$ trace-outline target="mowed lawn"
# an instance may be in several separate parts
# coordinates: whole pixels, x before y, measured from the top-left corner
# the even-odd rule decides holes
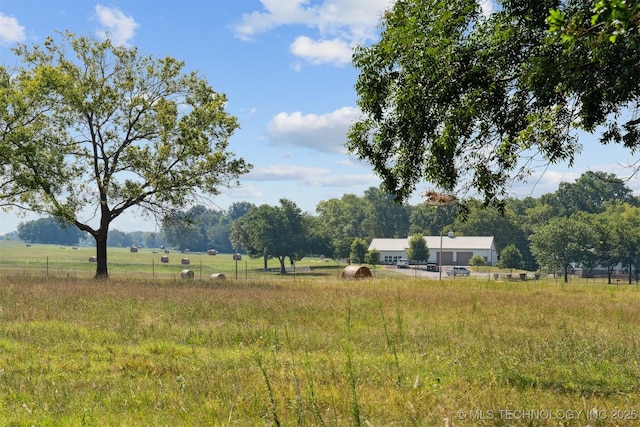
[[[431,280],[389,276],[357,281],[341,280],[334,274],[252,280],[231,278],[225,281],[114,277],[106,283],[75,277],[34,277],[25,269],[0,270],[0,425],[32,426],[83,425],[105,426],[304,425],[443,426],[510,425],[635,425],[640,417],[640,290],[638,286],[543,282],[501,282],[482,280]]]

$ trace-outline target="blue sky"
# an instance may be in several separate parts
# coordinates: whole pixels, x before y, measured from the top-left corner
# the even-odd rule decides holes
[[[216,91],[227,94],[228,100],[227,111],[238,118],[241,127],[230,140],[230,150],[255,166],[251,173],[241,177],[241,187],[228,190],[214,199],[211,207],[225,209],[234,201],[276,205],[283,196],[293,201],[303,210],[314,214],[317,202],[340,197],[346,193],[362,195],[366,188],[380,185],[370,166],[348,155],[344,147],[345,132],[358,115],[354,85],[358,72],[350,65],[351,49],[354,45],[375,42],[380,15],[390,4],[388,0],[140,0],[93,2],[89,0],[0,0],[0,62],[4,65],[15,65],[16,61],[10,50],[16,43],[39,44],[47,37],[65,29],[80,35],[110,36],[116,43],[137,47],[142,55],[169,56],[185,61],[187,70],[198,70]],[[561,181],[572,182],[586,170],[601,170],[625,177],[630,173],[619,165],[634,161],[630,153],[616,147],[602,147],[592,138],[583,138],[584,149],[571,170],[565,165],[552,165],[541,175],[535,174],[529,182],[513,187],[514,196],[538,195],[556,190]],[[111,228],[127,231],[156,229],[156,223],[134,212],[116,220]],[[21,218],[14,213],[0,213],[0,235],[15,230],[18,223],[34,217]],[[420,203],[419,192],[427,188],[426,183],[409,202]],[[640,184],[633,179],[627,184],[635,190],[640,190]]]

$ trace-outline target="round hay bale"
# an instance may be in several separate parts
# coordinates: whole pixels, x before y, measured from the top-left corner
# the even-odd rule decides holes
[[[170,250],[168,249],[164,249],[164,253],[167,254],[171,253],[170,252]]]
[[[186,269],[181,271],[181,278],[184,279],[192,279],[194,278],[194,274],[193,270],[190,270]]]
[[[369,268],[365,266],[353,265],[349,265],[344,268],[341,275],[342,279],[353,279],[358,280],[360,279],[371,278],[372,274]]]
[[[213,280],[217,280],[219,281],[226,280],[226,278],[225,274],[221,273],[214,273],[210,275],[210,279]]]
[[[218,251],[214,249],[211,249],[207,251],[208,256],[209,255],[213,255],[213,256],[217,255]]]
[[[241,254],[237,253],[233,255],[233,260],[234,260],[238,261],[242,259],[242,258]]]
[[[26,243],[26,247],[30,247],[33,245],[30,243]]]
[[[163,263],[168,263],[169,261],[169,257],[167,256],[161,256],[160,260],[162,264]]]
[[[95,256],[91,256],[91,258],[90,256],[88,260],[89,262],[90,263],[95,263],[97,262],[97,258]]]
[[[130,247],[130,252],[133,253],[137,253],[138,251],[138,247],[134,246]]]
[[[188,258],[182,258],[181,260],[181,264],[184,265],[190,265],[190,259]]]

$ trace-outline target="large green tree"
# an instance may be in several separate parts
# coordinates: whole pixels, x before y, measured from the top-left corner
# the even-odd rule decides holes
[[[409,234],[438,235],[447,227],[451,227],[455,222],[458,208],[457,204],[453,204],[440,206],[433,206],[426,203],[423,203],[409,208],[410,214],[410,225]]]
[[[407,259],[419,262],[423,261],[427,261],[429,258],[429,249],[424,238],[423,234],[414,234],[409,238],[408,245],[406,252]]]
[[[587,171],[572,183],[565,182],[561,182],[558,189],[548,201],[552,203],[555,211],[557,215],[568,216],[578,212],[591,213],[601,213],[606,207],[606,203],[617,202],[633,204],[637,204],[637,200],[633,196],[633,191],[627,186],[623,180],[619,178],[614,174],[598,171]]]
[[[229,240],[229,236],[231,228],[231,218],[222,211],[208,208],[202,205],[197,205],[184,212],[178,211],[164,217],[162,229],[164,237],[168,243],[182,250],[187,249],[198,251],[206,251],[209,249],[216,249],[221,252],[231,253],[232,249]]]
[[[280,265],[280,274],[287,274],[285,263],[287,257],[292,261],[302,259],[309,247],[308,233],[306,227],[307,223],[301,211],[293,202],[287,199],[280,199],[280,206],[261,205],[251,208],[248,212],[233,223],[230,239],[234,244],[238,243],[254,258],[262,257],[264,261],[264,268],[267,269],[267,259],[272,258],[278,258]]]
[[[527,179],[538,159],[548,163],[567,161],[570,165],[581,147],[578,141],[579,131],[594,132],[598,126],[605,126],[603,142],[614,141],[635,149],[638,142],[636,113],[618,129],[619,115],[629,107],[636,107],[640,76],[640,55],[636,42],[638,35],[613,42],[590,37],[588,31],[601,31],[597,23],[584,29],[570,42],[561,36],[567,25],[582,25],[586,14],[599,4],[615,1],[504,0],[496,2],[494,12],[484,15],[477,0],[456,0],[445,2],[434,0],[397,0],[382,17],[380,41],[370,46],[358,46],[352,59],[359,72],[356,87],[363,116],[348,132],[349,151],[370,162],[386,188],[402,200],[411,194],[419,182],[426,181],[445,191],[476,191],[485,202],[501,202],[508,196],[511,181]],[[550,33],[550,13],[562,8],[555,29]]]
[[[329,240],[333,250],[332,256],[339,258],[346,258],[350,256],[351,244],[355,238],[359,237],[363,238],[367,237],[363,229],[362,225],[366,217],[366,213],[363,204],[362,198],[352,194],[345,194],[339,199],[335,198],[319,202],[316,208],[320,221],[319,225],[322,229],[321,233],[325,238]]]
[[[21,87],[38,87],[41,96],[24,108],[44,111],[47,127],[19,126],[2,139],[9,138],[27,146],[20,149],[32,178],[19,183],[26,191],[19,200],[21,206],[34,211],[49,214],[90,234],[95,239],[97,257],[96,278],[107,278],[107,236],[111,224],[127,210],[138,209],[160,219],[168,212],[192,203],[200,197],[218,194],[222,188],[236,184],[239,176],[251,167],[227,150],[230,137],[238,127],[237,121],[225,111],[226,97],[214,91],[208,83],[195,72],[184,73],[184,63],[170,57],[158,59],[140,55],[136,49],[114,45],[110,40],[101,40],[64,33],[58,41],[48,37],[42,46],[19,45],[14,51],[23,67],[17,73]],[[28,146],[44,140],[51,163],[41,167],[42,158],[30,155]],[[13,174],[17,165],[11,164]]]
[[[597,244],[597,235],[587,222],[583,221],[578,217],[558,217],[539,227],[531,237],[531,250],[540,265],[552,270],[560,269],[564,277],[564,281],[567,282],[569,272],[573,266],[579,266],[591,260],[593,251]]]
[[[394,202],[394,196],[376,187],[371,187],[366,190],[362,199],[362,208],[366,214],[362,226],[365,237],[370,239],[375,237],[382,238],[405,237],[408,235],[409,223],[409,209],[405,204]]]
[[[612,263],[617,259],[628,269],[628,283],[631,283],[633,278],[633,270],[635,270],[637,281],[640,270],[640,208],[624,203],[610,205],[602,215],[603,225],[606,224],[607,228],[605,236],[610,240],[601,243],[613,246],[609,248],[606,246],[601,249],[606,249],[612,252],[613,260],[606,257],[607,253],[603,251],[602,256],[603,261],[608,261]]]
[[[366,262],[365,260],[368,249],[369,243],[365,239],[361,238],[355,238],[351,244],[350,259],[351,263],[361,264]]]
[[[515,268],[517,269],[522,268],[522,256],[520,252],[516,246],[512,244],[505,246],[500,252],[500,258],[497,264],[498,267],[503,268],[507,268],[511,270]]]

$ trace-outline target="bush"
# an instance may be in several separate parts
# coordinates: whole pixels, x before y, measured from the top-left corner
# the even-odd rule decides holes
[[[474,266],[484,266],[488,264],[487,260],[482,256],[480,255],[475,255],[470,259],[469,264],[469,265]]]

